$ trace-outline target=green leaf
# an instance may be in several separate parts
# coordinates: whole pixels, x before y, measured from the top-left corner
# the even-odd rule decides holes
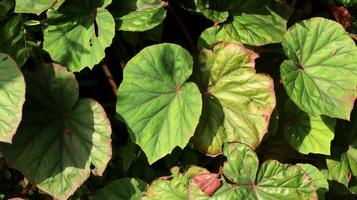
[[[226,21],[229,15],[229,12],[225,10],[225,6],[223,2],[222,4],[222,1],[212,0],[197,0],[197,6],[198,8],[202,13],[205,16],[209,19],[215,22],[220,23]]]
[[[0,2],[0,20],[1,20],[6,17],[9,16],[8,14],[13,8],[15,4],[15,1],[13,0],[3,0],[1,1]]]
[[[14,60],[9,56],[5,54],[0,53],[0,116],[0,141],[3,142],[11,143],[12,139],[21,120],[22,116],[22,109],[25,99],[25,83],[24,78],[20,70]]]
[[[286,31],[287,21],[291,13],[291,9],[286,3],[278,2],[271,0],[251,0],[247,1],[243,0],[227,1],[207,0],[198,0],[198,5],[201,9],[203,14],[207,17],[217,22],[225,22],[220,25],[225,33],[219,33],[222,35],[227,35],[233,40],[240,43],[251,45],[262,45],[281,42]],[[224,20],[228,17],[229,12],[229,17],[227,21]]]
[[[285,116],[287,117],[287,121],[284,125],[283,130],[284,135],[287,140],[292,147],[301,153],[305,154],[314,153],[330,155],[330,151],[331,143],[334,137],[334,129],[336,125],[336,120],[334,119],[322,116],[310,116],[306,113],[298,109],[291,101],[287,101],[285,105]]]
[[[199,60],[200,66],[198,66],[200,71],[196,73],[196,78],[204,94],[203,97],[204,105],[201,118],[194,137],[194,142],[197,149],[212,156],[219,154],[222,150],[222,146],[224,142],[239,142],[244,143],[254,148],[258,146],[263,137],[268,132],[269,119],[276,104],[274,90],[274,84],[272,79],[267,75],[261,74],[257,74],[254,68],[254,61],[258,55],[239,44],[225,42],[214,45],[212,49],[202,49]]]
[[[172,44],[161,44],[148,47],[140,52],[128,62],[124,70],[124,78],[118,92],[117,108],[117,112],[120,116],[127,124],[132,140],[142,148],[148,159],[149,163],[153,163],[169,153],[177,146],[184,148],[193,135],[201,114],[202,102],[200,93],[197,87],[194,83],[185,83],[192,73],[192,58],[186,50],[179,46]]]
[[[114,14],[117,25],[117,29],[124,31],[146,31],[155,27],[162,23],[166,16],[166,11],[164,8],[164,3],[160,0],[130,0],[132,1],[124,0],[118,0],[114,1],[112,10]]]
[[[349,146],[349,148],[347,152],[346,153],[349,163],[350,168],[353,175],[353,176],[357,176],[357,149],[352,146]]]
[[[342,184],[347,187],[350,180],[350,170],[348,158],[346,153],[342,152],[337,149],[338,150],[333,151],[331,157],[326,159],[327,168],[332,180],[334,180]]]
[[[148,184],[139,179],[129,178],[122,178],[124,179],[119,179],[112,182],[107,185],[102,189],[94,194],[93,200],[140,200],[140,198],[143,192],[147,189],[148,185]]]
[[[326,178],[325,177],[315,166],[308,164],[298,164],[295,166],[302,168],[307,175],[312,179],[315,187],[316,187],[316,191],[319,198],[319,200],[324,200],[325,198],[325,193],[328,192],[329,188],[329,185]]]
[[[27,45],[26,33],[24,28],[23,27],[22,20],[20,15],[15,15],[9,19],[4,26],[0,28],[0,52],[2,52],[10,55],[18,64],[18,65],[23,66],[27,60],[29,56],[29,53],[30,49]]]
[[[202,49],[203,48],[210,48],[211,45],[218,42],[224,42],[222,41],[229,42],[236,42],[236,40],[235,40],[229,36],[223,28],[219,26],[215,26],[213,27],[207,28],[200,36],[198,42],[198,47]]]
[[[211,200],[230,199],[255,199],[259,200],[272,199],[289,199],[293,200],[312,199],[317,199],[317,197],[312,180],[306,175],[302,169],[298,167],[280,163],[276,161],[270,160],[263,163],[258,173],[258,165],[257,161],[251,162],[257,158],[254,152],[246,147],[239,147],[240,144],[231,144],[224,147],[238,151],[234,154],[230,153],[226,155],[234,157],[229,157],[223,168],[223,172],[225,176],[229,181],[229,183],[224,183],[222,187],[212,196]],[[237,166],[233,173],[226,173],[227,168],[231,168],[233,165]],[[249,164],[245,164],[247,152],[249,156],[247,158]],[[238,178],[243,176],[247,176],[242,181]],[[244,171],[249,170],[249,175],[244,173]]]
[[[24,116],[11,145],[7,144],[1,145],[1,149],[10,165],[22,172],[31,183],[35,184],[43,191],[50,194],[57,199],[66,199],[75,192],[78,187],[89,177],[92,170],[95,175],[102,175],[112,155],[111,142],[111,126],[102,107],[95,101],[91,99],[84,99],[78,100],[78,84],[73,74],[66,71],[66,68],[56,65],[48,65],[41,66],[36,72],[26,71],[25,76],[27,87],[27,100],[24,106]],[[91,163],[95,168],[91,170]]]
[[[18,13],[31,13],[39,15],[40,14],[50,8],[58,7],[66,0],[16,0],[15,12]]]
[[[159,200],[163,199],[174,200],[187,200],[189,195],[189,186],[192,177],[202,174],[206,174],[210,172],[206,170],[206,169],[194,166],[188,169],[185,173],[180,173],[178,166],[171,169],[172,177],[166,177],[160,178],[154,181],[151,184],[142,200]]]
[[[48,26],[45,30],[44,35],[44,49],[49,52],[53,60],[68,67],[72,71],[79,71],[86,67],[93,68],[93,66],[99,63],[105,56],[105,48],[110,45],[115,34],[115,23],[112,16],[104,7],[103,2],[86,0],[82,1],[78,0],[72,0],[63,4],[59,10],[47,10]]]
[[[301,22],[294,25],[285,36],[283,43],[284,50],[289,59],[283,62],[280,68],[281,76],[284,86],[290,98],[297,104],[299,108],[313,116],[322,115],[327,115],[334,118],[349,119],[353,104],[356,98],[357,76],[357,48],[354,42],[349,36],[342,26],[336,22],[322,18],[313,18]]]

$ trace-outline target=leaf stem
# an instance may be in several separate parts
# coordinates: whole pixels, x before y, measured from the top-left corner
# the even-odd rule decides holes
[[[111,86],[112,90],[116,97],[118,94],[118,89],[117,84],[116,84],[112,75],[106,63],[104,62],[102,63],[103,71],[105,74],[106,78],[108,81],[108,82]]]
[[[180,18],[173,7],[168,3],[170,2],[166,2],[165,5],[172,14],[179,26],[181,30],[185,36],[188,43],[191,49],[194,56],[194,58],[197,54],[197,48],[189,32]]]

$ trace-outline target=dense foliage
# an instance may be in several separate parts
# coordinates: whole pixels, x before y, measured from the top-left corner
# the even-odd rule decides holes
[[[239,200],[243,199],[258,200],[288,199],[293,200],[328,199],[353,199],[357,193],[357,110],[355,103],[357,96],[357,15],[357,0],[113,0],[0,0],[0,199],[61,199],[176,200]]]

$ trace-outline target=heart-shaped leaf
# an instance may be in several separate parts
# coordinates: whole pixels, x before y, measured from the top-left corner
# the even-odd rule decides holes
[[[25,83],[24,78],[20,70],[14,60],[9,56],[5,54],[0,53],[0,116],[0,141],[3,142],[11,143],[12,139],[21,120],[22,116],[22,110],[25,99]]]
[[[203,96],[203,109],[201,118],[194,137],[195,146],[201,151],[213,156],[221,153],[223,142],[239,142],[244,143],[254,148],[258,146],[263,137],[268,132],[269,119],[276,104],[275,97],[273,80],[267,75],[261,74],[257,74],[254,68],[255,63],[254,60],[259,56],[240,44],[223,42],[217,44],[211,49],[203,49],[200,54],[199,69],[195,76],[205,94]]]
[[[316,153],[321,154],[330,155],[330,151],[331,143],[334,137],[334,130],[337,120],[322,116],[310,116],[306,113],[298,109],[291,101],[287,101],[285,107],[285,117],[287,118],[287,122],[284,124],[283,131],[285,137],[291,146],[298,151],[303,154]]]
[[[20,13],[31,13],[39,15],[40,14],[50,8],[58,7],[66,0],[16,0],[15,12]]]
[[[140,52],[128,62],[124,70],[124,78],[118,92],[117,108],[117,112],[120,116],[127,124],[132,140],[142,148],[148,159],[149,163],[153,163],[172,151],[177,146],[184,148],[193,135],[201,113],[202,103],[201,96],[198,87],[193,83],[185,83],[192,73],[192,58],[186,50],[179,46],[172,44],[161,44],[148,47]]]
[[[258,166],[257,157],[253,151],[246,146],[238,147],[242,144],[229,144],[224,148],[225,153],[228,157],[228,161],[224,164],[223,172],[229,181],[229,183],[224,182],[223,186],[212,196],[211,200],[228,199],[254,199],[258,200],[273,199],[280,199],[303,200],[317,199],[315,188],[312,181],[301,168],[280,163],[272,160],[264,162],[260,168],[259,172],[257,172]],[[249,173],[245,175],[244,171],[248,171]],[[246,162],[245,158],[251,162]],[[244,177],[241,181],[240,177]]]
[[[164,3],[160,0],[116,0],[111,6],[114,14],[117,25],[117,29],[124,31],[140,31],[140,32],[149,30],[157,26],[162,23],[166,16],[166,11],[164,7]]]
[[[105,48],[110,45],[115,34],[115,23],[111,14],[104,8],[109,2],[85,0],[73,0],[65,2],[58,10],[51,9],[47,11],[47,18],[48,26],[44,32],[44,49],[49,52],[53,60],[68,67],[72,71],[79,71],[86,67],[92,67],[100,62],[105,57]]]
[[[124,179],[119,179],[112,182],[107,185],[102,189],[94,194],[93,200],[140,200],[141,197],[143,192],[147,189],[148,185],[148,184],[143,181],[139,179],[129,178],[122,178]]]
[[[27,87],[27,100],[24,106],[24,116],[11,145],[7,144],[1,145],[1,149],[10,165],[21,171],[31,182],[37,185],[37,187],[58,199],[67,199],[90,175],[91,171],[96,175],[102,175],[105,168],[111,157],[112,152],[111,145],[111,127],[104,110],[96,101],[89,99],[84,99],[78,100],[78,84],[73,74],[66,71],[66,68],[55,65],[43,65],[37,72],[26,71],[25,76]],[[95,167],[92,171],[91,164]]]
[[[321,115],[325,115],[336,118],[349,119],[351,111],[353,107],[357,92],[357,48],[354,42],[349,36],[342,26],[336,22],[322,18],[313,18],[296,24],[288,31],[284,38],[283,44],[284,50],[289,59],[283,62],[280,67],[281,77],[285,88],[290,98],[296,103],[299,108],[313,116]]]

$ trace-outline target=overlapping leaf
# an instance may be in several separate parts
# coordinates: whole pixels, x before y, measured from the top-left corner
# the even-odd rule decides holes
[[[319,200],[324,200],[325,198],[325,193],[328,192],[329,188],[329,185],[326,178],[325,177],[317,168],[312,165],[308,164],[297,164],[296,166],[301,168],[312,180],[316,188],[316,192],[319,198]]]
[[[110,1],[73,0],[64,3],[58,10],[51,9],[47,11],[47,18],[48,26],[45,30],[44,35],[44,49],[49,52],[53,60],[68,67],[72,71],[79,71],[86,67],[92,67],[100,62],[105,56],[105,49],[110,45],[115,34],[115,23],[113,17],[105,8]]]
[[[349,36],[342,26],[336,22],[321,18],[315,18],[303,21],[294,25],[284,37],[283,46],[286,54],[290,59],[283,62],[280,68],[282,81],[290,98],[297,104],[299,108],[313,116],[322,115],[344,119],[349,119],[354,102],[356,98],[357,76],[357,48],[354,42]]]
[[[102,189],[94,194],[93,200],[140,200],[141,197],[143,192],[147,189],[148,185],[143,181],[139,179],[129,178],[122,178],[124,179],[119,179],[112,182],[107,185]]]
[[[20,13],[33,13],[38,15],[50,8],[58,7],[66,0],[16,0],[15,12]]]
[[[207,175],[208,178],[212,177],[213,174],[209,173],[206,169],[194,166],[183,173],[180,173],[178,166],[171,169],[172,177],[162,178],[158,179],[153,182],[148,189],[145,195],[142,199],[145,200],[158,200],[162,199],[179,200],[187,200],[192,193],[190,195],[189,189],[194,177],[197,177],[203,175]],[[220,186],[220,182],[219,184],[213,184],[216,190]],[[200,193],[198,194],[204,195],[204,193],[198,189],[195,191]],[[216,177],[215,180],[219,181]],[[196,184],[195,187],[199,187]]]
[[[317,199],[314,185],[312,180],[306,175],[302,169],[296,166],[291,166],[270,160],[263,163],[258,173],[258,159],[254,152],[246,146],[240,146],[240,144],[231,144],[225,147],[225,155],[227,156],[228,160],[223,169],[223,173],[228,179],[230,183],[224,183],[223,185],[210,199],[216,200],[221,199],[255,199],[259,200],[272,199],[289,199],[293,200],[312,199]]]
[[[0,53],[0,116],[0,141],[3,142],[11,143],[12,139],[21,120],[22,116],[22,109],[25,99],[25,82],[22,73],[13,59],[9,56],[5,54]]]
[[[330,155],[330,151],[331,143],[334,137],[334,130],[337,120],[322,116],[310,116],[306,113],[298,109],[292,102],[288,101],[285,106],[286,117],[287,122],[283,128],[283,132],[285,137],[292,147],[301,153],[305,154],[312,153],[317,153],[321,154]]]
[[[200,56],[200,68],[196,76],[204,93],[203,98],[203,109],[201,118],[195,134],[194,141],[196,147],[201,151],[213,156],[221,153],[222,146],[224,142],[239,142],[247,144],[253,148],[257,147],[268,130],[269,119],[276,104],[275,99],[273,80],[269,76],[262,74],[257,74],[254,68],[254,61],[258,56],[253,52],[236,43],[218,43],[212,49],[203,49]]]
[[[202,9],[202,13],[207,17],[217,22],[224,22],[221,26],[223,28],[219,34],[224,35],[231,38],[231,39],[244,44],[255,45],[261,45],[281,42],[286,31],[286,24],[291,12],[287,4],[282,2],[278,2],[273,0],[255,0],[245,1],[243,0],[229,1],[205,0],[201,0],[196,4]],[[221,39],[221,37],[216,37],[216,39]],[[215,42],[222,41],[219,40]]]
[[[192,73],[192,58],[186,50],[179,46],[171,44],[161,44],[148,47],[140,52],[128,62],[124,72],[124,78],[118,92],[117,108],[117,112],[126,123],[132,140],[142,148],[148,159],[149,163],[153,163],[172,151],[177,146],[184,148],[193,135],[201,113],[202,102],[198,88],[194,83],[185,83]]]
[[[166,16],[166,11],[164,7],[164,3],[160,0],[118,0],[113,3],[112,8],[115,18],[117,25],[117,29],[124,31],[146,31],[151,29],[157,26],[162,23]]]
[[[78,100],[78,85],[73,74],[66,71],[66,68],[56,65],[43,65],[37,72],[26,71],[25,76],[27,87],[27,100],[24,106],[24,114],[23,119],[13,140],[13,144],[5,144],[1,145],[1,149],[10,165],[21,171],[31,183],[36,184],[38,188],[50,194],[58,199],[67,199],[89,176],[91,171],[96,175],[101,175],[111,157],[112,152],[111,147],[111,127],[104,110],[96,101],[89,99],[84,99]],[[93,164],[94,169],[90,170]]]

